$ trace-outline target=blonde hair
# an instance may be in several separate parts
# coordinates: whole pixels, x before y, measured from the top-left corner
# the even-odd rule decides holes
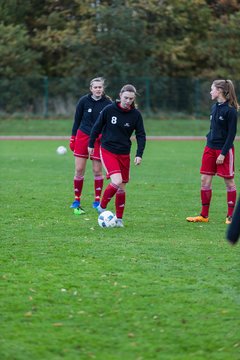
[[[97,78],[93,78],[90,82],[90,90],[94,82],[102,82],[103,84],[103,88],[105,88],[105,79],[102,77],[95,77]]]
[[[221,89],[223,95],[229,103],[230,106],[234,107],[238,111],[240,107],[237,100],[237,96],[236,95],[234,86],[232,81],[228,79],[229,80],[217,80],[213,81],[213,85],[218,89]]]
[[[90,91],[92,87],[94,82],[101,82],[103,85],[103,96],[104,96],[108,99],[112,101],[111,97],[105,94],[105,90],[104,92],[106,86],[105,83],[105,79],[102,77],[95,77],[97,78],[93,78],[90,82]]]

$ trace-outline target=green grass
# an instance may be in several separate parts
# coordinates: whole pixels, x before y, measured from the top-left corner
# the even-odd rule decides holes
[[[69,206],[73,198],[72,180],[74,167],[71,151],[64,156],[58,156],[55,151],[58,145],[68,145],[68,141],[1,141],[1,189],[1,239],[0,266],[1,270],[0,307],[1,326],[0,339],[0,358],[6,360],[70,359],[133,360],[157,359],[164,360],[209,359],[238,360],[240,352],[240,339],[239,335],[240,317],[239,245],[231,247],[225,239],[226,196],[223,181],[218,178],[214,179],[210,224],[193,224],[185,222],[185,217],[199,213],[199,187],[200,183],[199,168],[204,141],[178,141],[148,142],[142,164],[139,168],[132,166],[131,181],[127,187],[127,203],[125,211],[125,229],[102,229],[98,226],[96,213],[91,207],[93,189],[91,169],[88,163],[82,202],[87,214],[80,216],[75,216]],[[239,177],[239,161],[237,158],[236,174],[237,184]],[[239,145],[237,141],[235,154],[239,154]],[[108,208],[113,211],[113,203]]]
[[[16,119],[0,119],[0,134],[3,135],[53,135],[69,136],[71,133],[73,119],[63,120],[64,119],[48,120]],[[144,119],[147,135],[153,135],[166,136],[166,135],[205,136],[209,127],[209,120],[192,120],[190,119],[186,120],[182,119],[176,120],[151,119],[144,116]]]

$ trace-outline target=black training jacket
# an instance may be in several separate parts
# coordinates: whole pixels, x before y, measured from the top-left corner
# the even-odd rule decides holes
[[[128,111],[125,111],[118,107],[117,102],[115,102],[112,104],[107,106],[101,113],[92,129],[90,136],[89,147],[94,148],[94,143],[99,134],[102,133],[101,146],[105,149],[113,153],[118,154],[129,154],[131,149],[131,135],[135,132],[137,143],[137,147],[136,156],[142,157],[145,146],[146,140],[146,135],[144,127],[143,120],[141,114],[138,110],[134,108]]]
[[[228,101],[223,103],[217,103],[213,105],[210,117],[211,124],[209,133],[207,135],[207,146],[213,149],[222,149],[221,154],[225,156],[228,153],[229,149],[233,147],[233,143],[236,135],[237,129],[237,110],[233,107],[229,106]]]
[[[108,105],[112,103],[112,101],[105,96],[98,100],[94,100],[90,94],[86,95],[85,95],[79,99],[76,109],[73,126],[72,129],[72,135],[76,135],[78,129],[79,129],[86,134],[89,135],[94,124],[103,108]]]

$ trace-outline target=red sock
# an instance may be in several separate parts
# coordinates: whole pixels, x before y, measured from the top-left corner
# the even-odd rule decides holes
[[[95,197],[95,201],[99,201],[100,199],[103,186],[104,177],[101,175],[99,175],[94,177],[94,187]]]
[[[82,190],[84,178],[84,176],[75,176],[74,179],[74,187],[75,199],[80,201]]]
[[[113,197],[116,193],[119,187],[116,185],[112,183],[110,183],[105,190],[102,198],[100,206],[104,209],[108,206],[107,205],[109,202]]]
[[[116,211],[116,216],[118,219],[122,219],[125,205],[126,198],[126,194],[124,190],[120,189],[118,189],[118,191],[116,193],[115,203]]]
[[[201,198],[202,206],[201,215],[204,217],[208,217],[210,204],[212,195],[212,191],[211,187],[207,186],[202,186],[201,189]]]
[[[236,195],[237,197],[236,190],[236,186],[234,185],[235,186],[227,187],[227,198],[228,212],[227,216],[232,216],[233,214],[234,209],[236,202]]]

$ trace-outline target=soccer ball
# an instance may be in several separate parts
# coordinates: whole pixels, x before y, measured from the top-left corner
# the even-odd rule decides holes
[[[57,154],[62,155],[66,154],[67,152],[67,151],[66,147],[62,146],[59,146],[56,151],[57,151]]]
[[[98,218],[98,223],[100,227],[105,228],[115,227],[116,225],[116,216],[110,211],[105,211],[101,213]]]

